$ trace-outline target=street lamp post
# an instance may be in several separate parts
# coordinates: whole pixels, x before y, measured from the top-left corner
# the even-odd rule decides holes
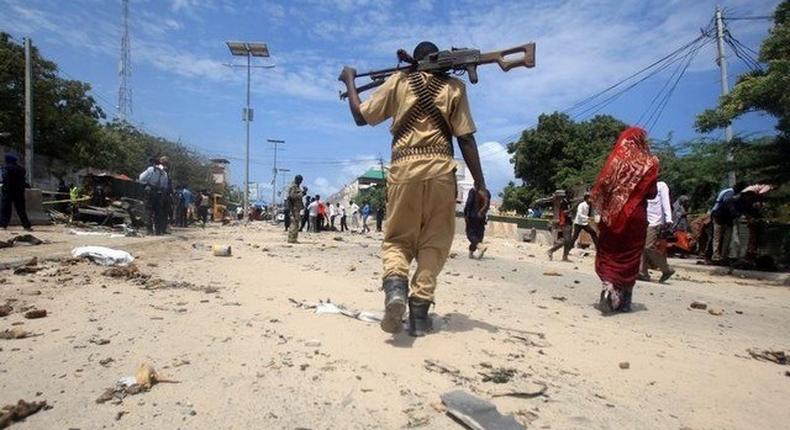
[[[229,67],[246,67],[247,72],[246,89],[246,106],[243,112],[243,120],[245,123],[246,134],[245,153],[245,175],[243,199],[243,209],[246,219],[249,208],[249,176],[250,154],[250,123],[253,119],[253,113],[250,104],[250,88],[251,68],[273,68],[275,65],[251,66],[251,57],[270,57],[268,47],[264,42],[252,42],[226,41],[227,46],[233,56],[242,56],[247,58],[247,62],[246,66],[242,66],[230,64]]]

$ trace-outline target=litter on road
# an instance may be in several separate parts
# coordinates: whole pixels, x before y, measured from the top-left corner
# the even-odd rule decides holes
[[[523,426],[517,422],[513,416],[505,416],[499,413],[495,406],[488,401],[479,398],[461,390],[456,390],[441,395],[441,400],[447,408],[447,414],[468,428],[474,430],[524,430]]]
[[[126,266],[134,261],[134,257],[126,251],[118,250],[110,248],[98,246],[85,246],[73,249],[71,253],[74,258],[87,258],[100,265],[107,266]]]

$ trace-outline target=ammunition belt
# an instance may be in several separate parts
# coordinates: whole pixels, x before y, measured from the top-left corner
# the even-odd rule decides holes
[[[436,98],[442,89],[447,86],[449,79],[447,75],[441,74],[433,74],[426,84],[419,72],[413,72],[407,75],[412,92],[417,96],[417,102],[411,106],[402,119],[397,129],[393,132],[392,149],[392,163],[405,157],[416,155],[437,154],[453,156],[452,135],[451,128],[439,110],[436,104]],[[444,139],[442,144],[431,146],[408,147],[401,149],[397,149],[397,145],[407,138],[414,131],[417,121],[427,118],[439,129]]]

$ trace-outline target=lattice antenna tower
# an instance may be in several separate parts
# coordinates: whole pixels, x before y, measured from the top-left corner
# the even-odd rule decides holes
[[[121,49],[119,65],[119,75],[120,81],[118,95],[118,115],[119,119],[124,120],[133,113],[132,102],[131,73],[131,49],[130,45],[128,20],[129,14],[129,0],[122,0],[122,28]]]

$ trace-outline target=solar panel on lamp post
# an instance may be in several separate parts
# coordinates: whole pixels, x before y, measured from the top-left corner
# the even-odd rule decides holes
[[[245,124],[246,133],[245,156],[245,175],[243,199],[243,210],[246,221],[249,208],[249,177],[250,143],[250,123],[253,119],[252,111],[250,107],[250,79],[251,57],[270,57],[267,43],[259,42],[227,41],[225,42],[233,56],[247,57],[246,70],[247,68],[246,95],[246,106],[244,110],[243,117]],[[262,67],[270,68],[275,66],[271,65]]]

